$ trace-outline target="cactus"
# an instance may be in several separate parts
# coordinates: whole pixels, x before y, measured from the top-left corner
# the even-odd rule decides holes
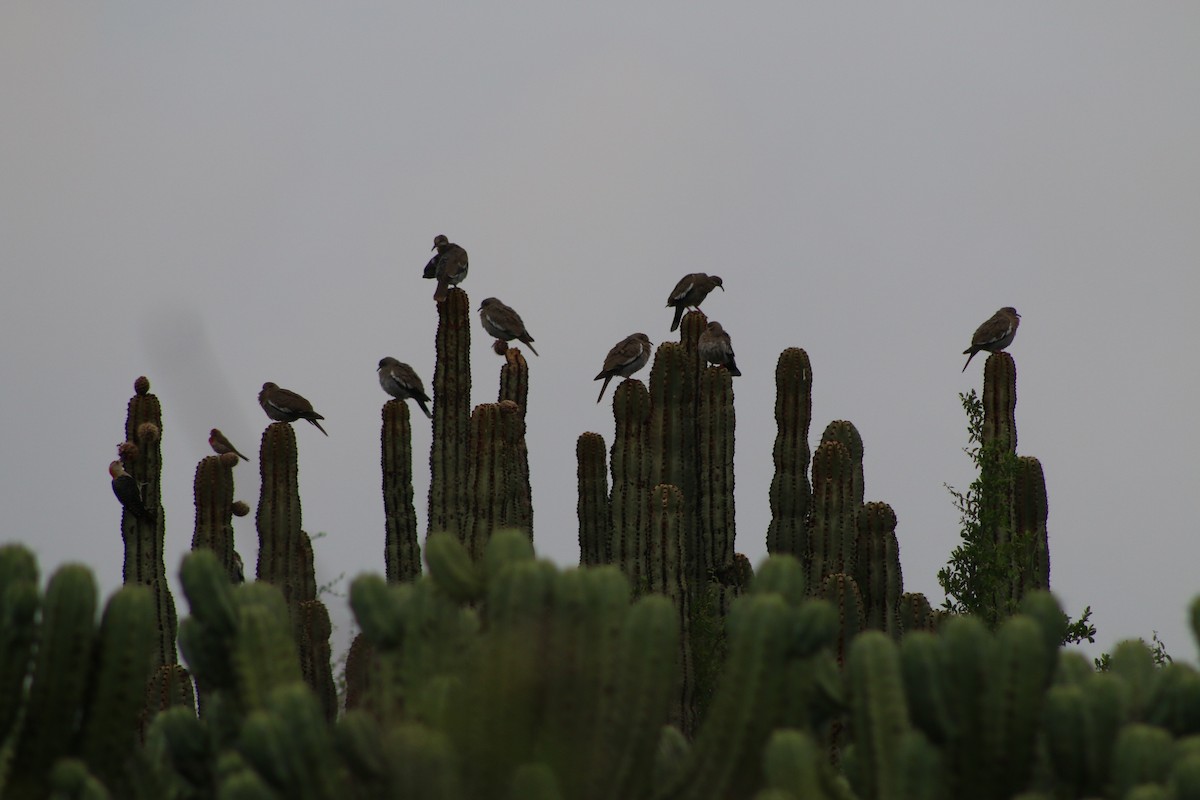
[[[811,420],[812,369],[806,352],[798,348],[788,348],[781,353],[776,366],[776,402],[775,413],[777,432],[773,455],[775,470],[770,489],[771,522],[767,534],[767,551],[772,554],[790,554],[807,563],[809,553],[807,524],[812,494],[807,472],[809,459],[808,433]]]
[[[898,612],[901,633],[907,633],[913,631],[932,631],[935,626],[935,614],[927,598],[921,593],[906,593],[901,594],[899,599]]]
[[[695,723],[693,706],[694,692],[691,636],[689,636],[692,611],[686,568],[688,562],[684,496],[676,486],[662,484],[653,489],[650,500],[650,535],[643,573],[648,591],[664,595],[672,600],[677,611],[680,632],[679,670],[683,677],[678,704],[673,711],[673,719],[685,732],[692,730]]]
[[[492,532],[501,527],[523,529],[532,540],[532,518],[529,503],[528,470],[522,467],[524,429],[521,408],[510,400],[495,404],[480,404],[471,415],[470,450],[472,457],[468,474],[467,490],[471,505],[464,541],[474,560],[481,558]]]
[[[194,497],[196,510],[195,529],[192,542],[192,549],[207,548],[213,551],[232,581],[236,581],[235,541],[232,520],[232,506],[234,499],[233,466],[220,456],[206,456],[198,463],[194,479]]]
[[[858,508],[854,494],[855,463],[846,447],[839,442],[830,440],[821,443],[813,459],[813,502],[809,537],[811,558],[809,581],[810,586],[819,586],[827,576],[838,573],[852,574],[854,567],[854,546],[857,534],[856,523]]]
[[[586,432],[579,436],[576,446],[578,491],[577,512],[579,524],[580,566],[591,566],[612,563],[611,543],[612,523],[607,481],[607,470],[605,462],[605,446],[603,437],[596,433]]]
[[[123,577],[124,583],[148,586],[155,597],[156,615],[159,635],[155,666],[177,664],[175,645],[177,626],[176,611],[167,581],[163,554],[165,535],[165,512],[161,505],[161,436],[163,431],[161,408],[158,398],[149,392],[149,381],[143,376],[135,380],[135,393],[128,403],[125,427],[125,444],[120,448],[126,469],[142,488],[144,504],[153,514],[152,518],[139,520],[126,511],[122,512],[122,536],[125,546]]]
[[[900,620],[900,605],[903,592],[903,581],[899,556],[899,547],[895,532],[897,516],[887,503],[873,502],[862,506],[858,520],[858,532],[855,551],[855,568],[854,577],[863,597],[866,627],[882,631],[898,639],[902,631]]]
[[[865,629],[866,618],[863,600],[859,587],[850,576],[838,572],[827,576],[820,584],[819,596],[831,603],[837,612],[839,624],[837,641],[834,649],[839,666],[844,666],[851,641]]]
[[[640,591],[646,580],[642,560],[648,551],[650,538],[649,497],[650,484],[649,433],[650,395],[644,384],[636,380],[625,380],[614,390],[613,397],[615,430],[611,454],[612,490],[611,502],[612,524],[612,560],[620,567],[636,590]]]
[[[699,375],[697,426],[699,436],[697,465],[698,475],[698,506],[696,542],[700,551],[693,556],[702,572],[691,579],[701,581],[709,574],[731,567],[734,560],[735,527],[734,498],[734,443],[735,415],[733,401],[732,378],[727,369],[714,367],[705,369]]]
[[[32,552],[22,545],[8,544],[0,546],[0,747],[9,740],[20,717],[25,682],[37,638],[40,597],[38,590],[38,572],[36,560]],[[3,785],[4,760],[0,753],[0,786]]]
[[[850,491],[851,503],[858,507],[864,503],[865,489],[863,468],[864,448],[861,436],[855,427],[851,422],[843,420],[835,420],[828,424],[821,437],[821,442],[834,441],[840,442],[846,449],[849,454],[852,465],[851,486]]]
[[[381,437],[383,490],[385,517],[385,565],[387,580],[391,582],[413,581],[421,574],[421,560],[416,517],[413,501],[411,424],[410,411],[406,401],[394,399],[385,403],[382,410],[382,424]]]
[[[505,352],[505,363],[501,370],[498,401],[504,409],[506,400],[516,405],[519,417],[510,421],[516,436],[515,448],[512,455],[512,462],[515,472],[510,477],[511,484],[510,492],[519,516],[508,525],[527,528],[532,538],[533,522],[533,508],[527,443],[525,437],[525,425],[528,397],[529,372],[528,365],[519,348],[512,348]]]
[[[695,506],[697,495],[696,456],[696,425],[693,378],[688,372],[693,363],[683,345],[667,342],[659,345],[651,368],[650,383],[650,414],[648,443],[650,462],[649,485],[668,484],[678,487],[684,499],[684,535],[690,544],[695,532]],[[687,580],[701,579],[704,573],[696,567],[701,563],[699,553],[689,551]]]
[[[994,445],[999,452],[1016,453],[1017,437],[1015,417],[1016,397],[1016,375],[1015,362],[1010,354],[1003,352],[990,354],[985,365],[983,395],[984,418],[982,432],[982,443]]]
[[[428,522],[427,534],[437,531],[450,531],[461,538],[465,536],[468,520],[468,445],[470,434],[470,398],[471,380],[470,357],[470,327],[471,317],[469,299],[465,291],[449,292],[445,301],[438,304],[439,322],[436,337],[436,359],[433,386],[434,416],[430,460],[430,478]]]
[[[1014,598],[1019,599],[1028,592],[1039,589],[1050,589],[1049,547],[1047,530],[1048,504],[1045,480],[1041,464],[1035,457],[1021,456],[1017,459],[1013,493],[1014,513],[1014,526],[1022,551],[1014,587]]]
[[[902,785],[904,768],[902,743],[911,730],[901,673],[899,656],[895,645],[887,635],[877,631],[868,631],[855,639],[849,653],[847,675],[852,708],[852,724],[856,768],[850,776],[859,795],[867,800],[905,797],[898,789]]]
[[[311,552],[311,545],[301,526],[301,507],[298,486],[298,453],[294,429],[287,423],[273,423],[264,430],[259,457],[261,484],[256,524],[259,540],[257,578],[279,588],[291,608],[316,596],[308,590],[315,580],[311,578],[311,561],[308,575],[304,574],[304,555]]]

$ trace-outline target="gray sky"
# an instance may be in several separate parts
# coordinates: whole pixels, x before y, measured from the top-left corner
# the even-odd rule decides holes
[[[935,575],[958,540],[957,514],[943,485],[971,482],[958,392],[981,386],[982,357],[959,374],[972,330],[1003,304],[1024,315],[1012,352],[1019,368],[1019,452],[1041,458],[1048,480],[1053,587],[1074,615],[1091,603],[1103,647],[1157,629],[1175,657],[1195,657],[1184,611],[1199,585],[1197,373],[1191,343],[1200,288],[1200,6],[1191,3],[819,4],[496,4],[114,3],[84,5],[26,0],[0,6],[0,331],[5,375],[0,400],[7,428],[0,537],[33,545],[46,572],[65,560],[88,562],[107,593],[120,582],[119,510],[107,477],[135,376],[147,374],[164,407],[165,506],[171,574],[193,533],[192,476],[213,425],[254,455],[265,419],[254,398],[266,379],[305,394],[326,417],[330,438],[299,424],[304,529],[330,534],[316,544],[319,582],[382,569],[378,359],[392,354],[431,381],[436,309],[420,273],[438,232],[469,249],[472,304],[494,294],[521,312],[542,356],[531,360],[529,435],[538,552],[566,565],[578,560],[574,447],[579,432],[600,431],[611,445],[612,414],[592,380],[610,346],[633,331],[670,339],[666,295],[684,272],[715,272],[727,283],[703,307],[731,333],[744,376],[737,380],[737,547],[757,564],[766,553],[776,357],[787,346],[804,346],[814,364],[813,442],[830,419],[851,419],[865,438],[867,497],[895,507],[906,588],[942,600]],[[474,402],[495,400],[500,362],[480,327],[473,328]],[[430,429],[416,425],[417,512],[424,526]],[[256,502],[257,463],[238,468],[238,496]],[[235,522],[240,552],[254,563],[253,517]],[[330,601],[340,641],[350,630],[344,602]]]

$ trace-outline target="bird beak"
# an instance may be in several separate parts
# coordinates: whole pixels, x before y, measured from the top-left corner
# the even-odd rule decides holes
[[[720,288],[721,288],[722,291],[725,291],[723,285],[721,285],[717,287]]]
[[[437,245],[435,244],[431,249],[431,251],[435,250],[437,249]]]

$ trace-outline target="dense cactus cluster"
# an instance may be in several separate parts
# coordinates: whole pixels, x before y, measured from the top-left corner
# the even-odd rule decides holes
[[[576,441],[580,569],[560,569],[536,557],[525,426],[531,374],[520,348],[505,348],[497,402],[470,407],[469,298],[448,285],[438,311],[428,527],[422,555],[413,498],[411,418],[401,398],[382,406],[383,577],[366,573],[352,582],[349,599],[360,633],[349,650],[340,707],[331,662],[329,613],[318,594],[311,540],[302,528],[296,436],[287,421],[268,425],[260,443],[257,580],[243,584],[234,538],[236,455],[208,456],[196,466],[193,547],[179,573],[190,614],[177,626],[162,559],[161,411],[144,378],[137,382],[119,455],[154,515],[122,515],[127,585],[111,597],[98,625],[95,580],[81,565],[63,566],[42,589],[33,555],[21,545],[0,546],[0,796],[107,798],[644,798],[651,800],[862,798],[1185,798],[1200,794],[1200,672],[1181,663],[1158,668],[1144,644],[1122,643],[1105,673],[1061,649],[1067,619],[1049,593],[1046,485],[1039,461],[1016,454],[1015,365],[1006,353],[992,353],[985,368],[983,436],[999,490],[988,496],[987,533],[1012,562],[1012,580],[994,598],[1014,610],[995,623],[935,612],[923,595],[903,591],[897,516],[888,503],[866,500],[862,437],[849,421],[832,421],[810,452],[813,371],[804,350],[785,349],[777,364],[775,472],[770,491],[769,558],[754,571],[736,548],[733,469],[736,421],[731,370],[707,366],[696,346],[708,320],[697,310],[683,315],[679,341],[659,345],[647,383],[626,379],[612,393],[615,428],[611,445],[590,431]]]

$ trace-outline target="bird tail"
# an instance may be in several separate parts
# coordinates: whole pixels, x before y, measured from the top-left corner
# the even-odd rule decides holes
[[[328,436],[328,434],[325,430],[315,418],[307,418],[307,422],[308,421],[319,429],[324,435]]]
[[[597,399],[597,403],[601,403],[600,402],[603,396],[607,387],[613,376],[611,374],[604,376],[604,382],[601,389]],[[597,376],[597,380],[598,378],[601,376]]]
[[[685,310],[684,305],[677,305],[675,308],[675,312],[673,322],[670,329],[673,332],[679,328],[682,316]]]
[[[426,401],[420,398],[414,398],[421,409],[427,418],[432,419],[432,416],[427,406]]]
[[[978,351],[969,348],[962,353],[969,354],[967,361],[963,368],[962,372],[965,372],[965,370],[974,356]]]
[[[524,344],[526,344],[534,355],[538,357],[538,354],[532,343],[533,339],[530,337],[522,340]]]
[[[443,278],[439,278],[433,298],[436,302],[440,303],[446,301],[448,290],[448,282]]]
[[[733,376],[741,376],[742,374],[740,370],[737,366],[735,361],[731,355],[727,365],[729,373]]]

